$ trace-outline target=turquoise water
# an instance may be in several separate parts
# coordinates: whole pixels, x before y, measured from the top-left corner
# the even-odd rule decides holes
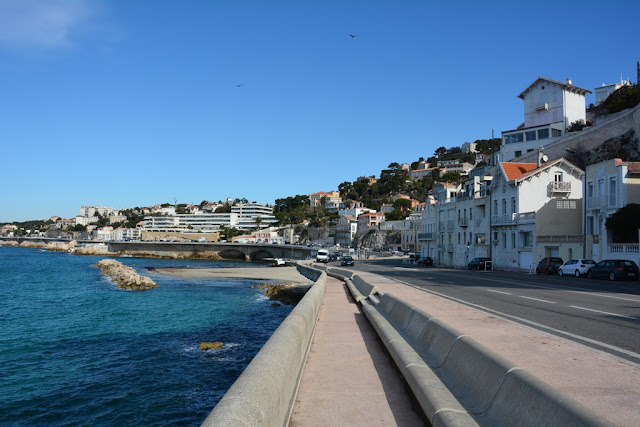
[[[132,258],[118,259],[152,278],[161,286],[152,290],[135,292],[117,288],[93,265],[103,257],[71,255],[34,249],[0,247],[0,424],[21,426],[48,425],[199,425],[293,307],[283,306],[276,307],[257,290],[249,288],[256,280],[224,279],[181,279],[149,274],[144,266],[169,266],[212,267],[238,266],[238,262],[185,261]],[[199,351],[200,341],[223,341],[222,350]]]

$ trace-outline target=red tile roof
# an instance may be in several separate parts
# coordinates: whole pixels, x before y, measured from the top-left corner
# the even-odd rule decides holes
[[[537,163],[518,163],[502,162],[501,164],[507,176],[507,180],[510,181],[520,176],[521,175],[534,169],[537,167]]]

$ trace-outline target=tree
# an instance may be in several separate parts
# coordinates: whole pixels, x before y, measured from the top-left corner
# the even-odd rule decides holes
[[[259,230],[263,221],[261,217],[260,216],[256,216],[255,218],[255,222],[256,226],[258,229]]]
[[[404,212],[405,211],[411,208],[412,204],[410,200],[402,198],[398,198],[393,204],[394,209],[398,209]]]
[[[462,178],[461,174],[457,172],[449,172],[444,174],[443,174],[440,179],[445,182],[455,183],[459,182]]]
[[[578,119],[570,124],[570,125],[567,129],[568,132],[571,132],[580,131],[585,127],[588,125],[582,119]]]
[[[607,229],[613,236],[613,243],[638,243],[638,230],[640,227],[640,204],[630,203],[629,204],[621,208],[605,220],[605,225]]]

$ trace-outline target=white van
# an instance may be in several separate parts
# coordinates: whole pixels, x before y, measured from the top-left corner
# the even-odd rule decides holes
[[[321,262],[328,263],[329,261],[329,251],[326,249],[319,249],[316,256],[316,262]]]

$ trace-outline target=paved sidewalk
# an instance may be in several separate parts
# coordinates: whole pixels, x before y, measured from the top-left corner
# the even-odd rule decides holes
[[[342,281],[328,276],[326,290],[315,333],[302,377],[298,395],[290,419],[290,426],[413,426],[428,425],[428,421],[380,340],[366,318],[361,312]]]
[[[579,344],[454,302],[371,273],[357,272],[359,276],[383,292],[388,292],[418,307],[467,335],[601,415],[620,426],[640,426],[640,367],[633,364]]]

